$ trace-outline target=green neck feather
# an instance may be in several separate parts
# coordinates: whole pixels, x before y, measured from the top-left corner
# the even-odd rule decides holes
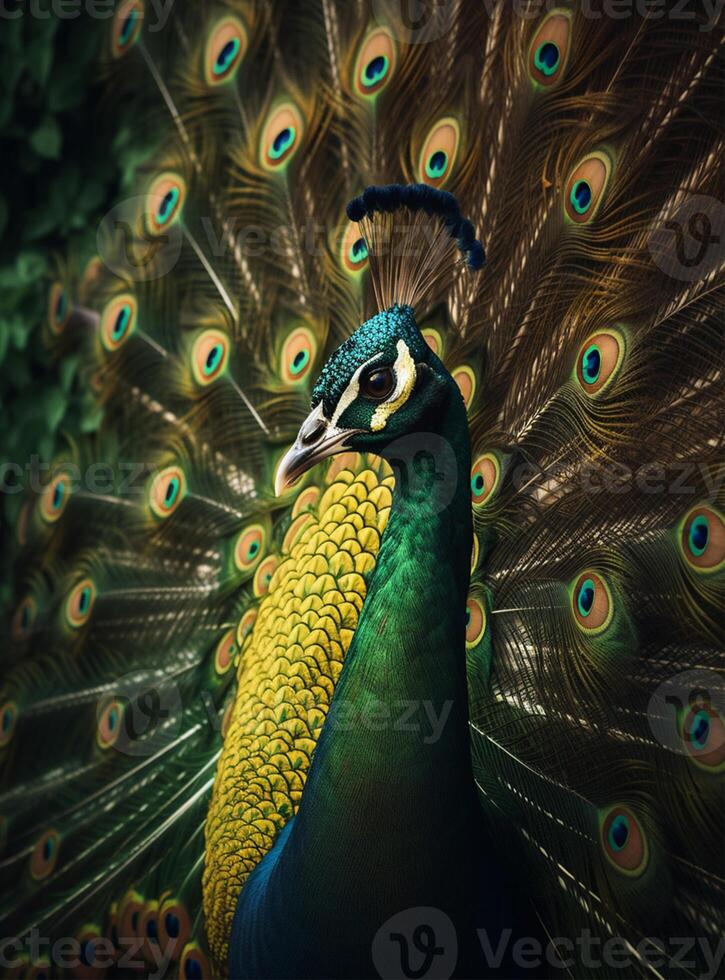
[[[324,972],[333,962],[339,976],[370,961],[371,938],[388,917],[413,906],[435,906],[459,922],[472,914],[476,862],[470,854],[479,808],[471,772],[465,666],[465,609],[469,580],[472,527],[469,480],[470,452],[465,407],[452,380],[444,403],[425,421],[435,432],[403,438],[386,453],[397,475],[394,502],[362,613],[318,744],[297,816],[241,895],[233,944],[246,946],[245,967],[261,970],[299,970],[299,957],[323,957],[316,967]]]

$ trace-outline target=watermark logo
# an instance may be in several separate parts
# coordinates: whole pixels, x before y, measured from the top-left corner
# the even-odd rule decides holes
[[[175,267],[181,253],[183,241],[183,231],[178,223],[172,224],[160,234],[152,235],[145,231],[139,234],[137,229],[140,225],[145,228],[149,210],[149,198],[143,194],[120,201],[102,218],[97,231],[97,243],[98,253],[106,266],[118,276],[133,281],[147,281],[163,277]]]
[[[698,751],[717,752],[723,748],[723,729],[719,726],[709,726],[707,745],[700,747],[693,741],[692,725],[686,725],[689,718],[695,719],[700,712],[709,716],[713,711],[725,718],[725,680],[716,671],[699,668],[676,674],[661,683],[650,699],[647,711],[648,722],[654,736],[660,744],[676,754],[697,756]]]
[[[458,478],[458,465],[454,450],[446,439],[436,433],[412,433],[391,442],[381,454],[393,469],[396,483],[396,491],[404,497],[424,499],[433,513],[440,513],[452,502],[457,488]]]
[[[458,955],[458,947],[456,931],[451,919],[441,910],[433,907],[414,907],[399,912],[384,923],[373,938],[372,955],[374,966],[382,980],[398,980],[402,977],[412,980],[442,980],[451,976],[455,968]]]
[[[391,0],[373,0],[373,16],[379,24],[387,26],[395,36],[397,40],[411,44],[429,43],[440,39],[454,28],[458,4],[457,0]]]
[[[648,247],[653,260],[660,269],[673,279],[690,282],[702,280],[719,268],[725,259],[725,205],[717,199],[703,195],[688,195],[685,199],[661,216],[648,239]]]
[[[142,671],[129,674],[119,679],[111,694],[112,701],[120,707],[116,723],[119,727],[113,742],[114,750],[130,756],[150,756],[166,747],[180,734],[182,723],[182,703],[179,688],[173,679],[161,671]],[[105,702],[98,706],[98,725],[104,724],[106,706]]]

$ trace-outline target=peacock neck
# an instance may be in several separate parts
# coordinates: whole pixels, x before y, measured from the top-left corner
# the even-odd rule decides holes
[[[385,452],[397,476],[393,504],[363,609],[315,753],[298,812],[292,824],[242,893],[235,931],[241,942],[265,945],[262,935],[284,922],[290,953],[276,947],[274,960],[255,960],[253,968],[299,971],[299,950],[304,948],[312,966],[323,973],[332,961],[339,976],[369,960],[372,936],[388,918],[406,908],[428,906],[443,910],[455,921],[470,913],[477,872],[470,845],[477,835],[478,805],[471,772],[465,666],[465,603],[469,582],[472,523],[470,503],[470,448],[464,405],[455,388],[447,405],[429,420],[431,432],[409,436]],[[329,959],[314,962],[318,945]]]

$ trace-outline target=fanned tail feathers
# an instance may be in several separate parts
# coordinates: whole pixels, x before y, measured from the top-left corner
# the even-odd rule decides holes
[[[350,456],[275,500],[274,470],[309,408],[310,386],[326,357],[375,307],[366,242],[345,215],[345,203],[372,183],[423,183],[454,192],[485,244],[487,263],[481,276],[452,275],[419,310],[421,329],[459,383],[468,411],[474,462],[471,479],[475,529],[467,643],[474,766],[487,831],[530,890],[537,915],[550,936],[575,939],[585,931],[624,943],[632,976],[701,977],[723,927],[722,782],[725,742],[721,639],[723,525],[721,267],[708,251],[696,268],[660,232],[665,222],[720,221],[722,34],[718,23],[670,17],[592,18],[567,0],[551,11],[460,0],[411,28],[387,2],[176,4],[163,30],[149,31],[138,0],[120,4],[99,59],[111,112],[114,98],[137,99],[140,131],[157,136],[121,206],[118,226],[102,228],[100,257],[74,257],[51,290],[44,337],[62,359],[81,351],[84,382],[104,413],[100,433],[74,440],[38,492],[29,493],[18,526],[17,589],[0,695],[0,868],[7,883],[0,906],[0,934],[109,938],[117,961],[134,940],[146,970],[201,977],[224,961],[234,894],[296,808],[309,761],[362,600],[389,508],[390,472],[377,461]],[[246,790],[245,845],[221,899],[204,841],[208,805],[225,810],[224,760],[232,753],[259,777]],[[292,561],[340,596],[309,653],[309,604],[297,611]],[[696,936],[693,966],[683,967],[671,939]],[[306,656],[281,663],[285,621]],[[572,943],[570,974],[601,976]],[[236,690],[260,701],[254,718],[234,707]],[[302,692],[307,700],[304,724],[285,707]],[[210,821],[207,846],[227,847]],[[21,960],[22,975],[44,967]]]

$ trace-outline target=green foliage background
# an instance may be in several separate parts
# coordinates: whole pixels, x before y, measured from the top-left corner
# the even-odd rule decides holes
[[[70,261],[81,264],[95,253],[98,222],[129,183],[140,152],[129,105],[125,113],[103,95],[98,56],[108,37],[109,19],[92,18],[80,4],[77,18],[60,19],[49,0],[19,5],[22,16],[7,17],[7,3],[0,13],[0,156],[2,177],[0,187],[0,454],[5,490],[0,496],[0,607],[5,605],[12,593],[12,565],[16,548],[15,523],[24,495],[6,489],[19,483],[2,465],[12,461],[24,468],[34,454],[50,462],[64,443],[65,432],[93,431],[101,421],[97,410],[76,376],[79,358],[71,356],[56,364],[42,339],[49,287]]]

